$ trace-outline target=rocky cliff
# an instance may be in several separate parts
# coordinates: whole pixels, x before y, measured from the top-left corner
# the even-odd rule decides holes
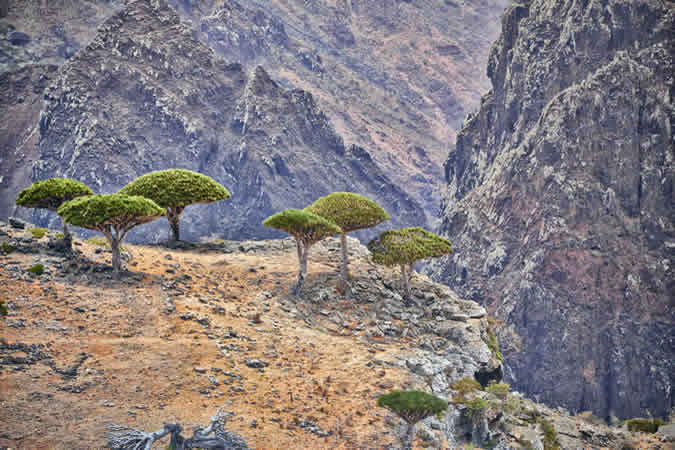
[[[101,25],[96,39],[67,62],[44,94],[45,106],[40,116],[38,161],[33,166],[33,180],[57,176],[77,178],[99,192],[113,192],[143,173],[172,167],[185,168],[205,173],[225,185],[233,193],[230,200],[209,205],[188,207],[183,220],[186,239],[192,239],[213,233],[230,238],[266,237],[275,233],[261,225],[262,220],[272,213],[289,207],[302,208],[318,197],[334,191],[354,191],[376,200],[392,215],[392,226],[424,223],[424,214],[420,207],[375,164],[368,151],[355,145],[346,147],[309,92],[281,88],[260,66],[248,73],[239,63],[226,63],[192,36],[192,32],[181,24],[176,12],[164,3],[138,0]],[[162,226],[158,224],[143,232],[145,238],[158,238]],[[38,212],[36,217],[43,221],[47,219]]]
[[[443,0],[404,1],[394,0],[312,0],[271,1],[171,0],[195,35],[229,61],[238,61],[248,68],[261,64],[267,68],[273,78],[289,88],[300,88],[312,92],[346,141],[370,149],[376,162],[424,208],[429,219],[435,219],[440,202],[441,164],[465,114],[477,106],[481,94],[487,91],[488,80],[479,68],[485,65],[491,44],[498,35],[499,18],[508,0],[447,1]]]
[[[506,376],[515,386],[539,400],[578,411],[590,409],[605,417],[664,415],[674,406],[675,368],[675,326],[673,258],[675,254],[675,216],[673,182],[673,91],[674,3],[653,0],[580,2],[533,0],[513,3],[502,19],[502,34],[490,53],[488,71],[493,88],[482,100],[478,113],[469,115],[445,164],[448,193],[443,209],[441,232],[452,240],[457,253],[429,270],[463,295],[487,305],[505,324],[501,335],[507,363]]]
[[[327,114],[348,148],[353,144],[367,149],[377,165],[416,202],[421,205],[429,224],[437,216],[442,180],[442,162],[465,112],[474,108],[489,84],[479,68],[486,64],[490,44],[498,35],[499,17],[508,0],[458,2],[446,0],[426,0],[422,2],[378,1],[275,1],[169,0],[179,13],[182,23],[191,30],[192,36],[213,49],[230,63],[241,63],[244,72],[248,74],[261,65],[282,88],[310,91],[319,108]],[[32,2],[10,1],[0,5],[0,72],[13,71],[31,64],[63,64],[88,45],[97,36],[96,27],[131,2],[127,0],[52,0],[36,5]],[[14,197],[17,192],[14,185],[0,183],[3,196]],[[0,218],[16,214],[0,204]],[[0,150],[8,156],[15,149],[9,146]],[[31,181],[23,176],[17,185]],[[6,128],[17,128],[10,120]],[[0,109],[12,107],[1,103]]]

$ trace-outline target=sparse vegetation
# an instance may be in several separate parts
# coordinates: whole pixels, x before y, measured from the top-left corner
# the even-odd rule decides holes
[[[302,290],[307,271],[307,264],[309,248],[317,242],[325,238],[335,234],[341,233],[342,229],[335,223],[324,218],[303,210],[289,209],[272,215],[263,222],[263,226],[274,228],[285,232],[292,235],[296,241],[297,251],[299,262],[299,273],[297,281],[291,292],[295,295],[299,294]]]
[[[166,209],[166,215],[171,229],[170,240],[176,241],[180,239],[179,219],[186,207],[193,204],[214,202],[230,198],[230,192],[223,186],[211,178],[203,174],[183,169],[170,169],[152,172],[139,177],[121,189],[118,194],[133,196],[141,196],[152,200],[161,207]]]
[[[29,270],[28,268],[28,272],[35,275],[42,275],[44,272],[44,266],[41,264],[34,264]]]
[[[10,254],[16,250],[16,247],[4,241],[0,242],[0,251],[5,254]]]
[[[496,331],[498,324],[497,320],[491,317],[488,317],[488,326],[486,332],[487,338],[486,343],[492,354],[495,358],[501,362],[503,361],[503,357],[501,353],[499,348],[499,344],[497,336]]]
[[[647,419],[643,418],[635,418],[624,421],[629,431],[634,432],[652,433],[656,433],[659,427],[666,424],[665,422],[657,418],[651,418]]]
[[[93,245],[101,247],[105,247],[110,248],[110,244],[109,243],[105,238],[99,237],[89,237],[86,242],[91,245]]]
[[[411,299],[409,282],[412,276],[412,267],[415,262],[424,259],[438,257],[452,253],[451,242],[433,233],[418,227],[386,231],[377,238],[368,243],[368,249],[372,252],[373,259],[376,263],[391,266],[400,265],[401,273],[401,281],[403,285],[405,297]]]
[[[8,315],[8,310],[4,300],[0,300],[0,316],[4,316]]]
[[[560,443],[558,439],[557,433],[552,423],[546,420],[540,419],[540,423],[544,434],[543,444],[545,450],[560,450]]]
[[[458,392],[453,399],[453,403],[466,403],[467,399],[465,395],[482,390],[482,387],[478,381],[470,377],[466,377],[454,383],[451,387],[454,390]]]
[[[467,416],[473,419],[477,419],[479,417],[487,410],[489,406],[488,402],[484,399],[479,397],[474,397],[474,398],[466,402],[466,410],[465,412]]]
[[[490,383],[485,389],[485,391],[490,393],[494,395],[498,398],[502,400],[506,399],[507,396],[510,391],[510,385],[507,383]]]
[[[65,178],[51,178],[46,180],[34,182],[31,186],[21,191],[17,197],[16,204],[23,207],[45,209],[56,212],[61,205],[71,200],[79,197],[93,195],[93,191],[88,187],[82,183],[76,180]],[[67,251],[72,253],[72,238],[66,222],[63,220],[63,229],[64,243]]]
[[[32,235],[34,239],[40,239],[44,237],[48,230],[47,228],[41,228],[37,227],[35,228],[31,228],[28,230]]]
[[[377,401],[377,405],[387,409],[396,414],[407,423],[406,430],[402,437],[403,448],[410,449],[414,436],[414,429],[417,422],[446,410],[448,406],[447,402],[431,394],[421,391],[411,390],[413,391],[393,391],[388,394],[379,397]]]
[[[337,224],[342,230],[340,234],[341,250],[340,278],[345,283],[349,277],[348,268],[348,256],[346,234],[360,229],[372,227],[390,218],[389,214],[376,203],[356,193],[344,192],[336,192],[317,200],[304,210],[325,218]]]
[[[65,221],[74,225],[102,232],[108,240],[112,251],[112,261],[114,276],[118,279],[121,264],[120,257],[120,244],[128,232],[136,226],[152,221],[164,215],[166,211],[151,200],[140,196],[130,196],[119,194],[104,194],[77,198],[65,203],[58,209],[58,213]]]

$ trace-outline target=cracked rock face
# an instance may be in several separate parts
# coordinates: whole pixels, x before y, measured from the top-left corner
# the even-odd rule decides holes
[[[346,146],[309,92],[281,88],[260,66],[248,73],[239,63],[227,63],[194,38],[190,29],[181,24],[177,13],[164,2],[137,0],[100,26],[96,39],[65,64],[45,93],[45,107],[40,116],[39,160],[33,165],[33,180],[62,176],[77,178],[98,192],[114,192],[138,176],[150,171],[176,167],[197,171],[211,176],[231,191],[232,199],[214,204],[189,206],[181,219],[181,230],[186,239],[213,234],[227,238],[263,238],[278,235],[275,231],[262,227],[263,218],[284,208],[302,208],[320,196],[335,191],[355,191],[377,201],[395,218],[393,226],[424,224],[424,215],[420,207],[374,163],[368,151],[356,146]],[[155,223],[136,233],[131,239],[154,240],[166,238],[166,223]],[[50,219],[38,212],[34,218],[42,223]]]
[[[445,165],[448,193],[443,208],[441,232],[452,241],[457,254],[431,265],[429,271],[465,297],[481,302],[507,323],[502,338],[508,381],[537,400],[578,411],[591,410],[604,417],[665,416],[674,404],[675,368],[675,322],[673,305],[675,240],[673,190],[673,36],[675,9],[671,2],[643,1],[578,2],[532,0],[513,4],[504,15],[502,35],[491,51],[488,73],[494,89],[482,99],[481,109],[468,118]]]

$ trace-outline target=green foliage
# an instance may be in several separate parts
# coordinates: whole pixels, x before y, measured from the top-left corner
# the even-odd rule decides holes
[[[368,243],[368,248],[371,252],[376,263],[391,266],[391,265],[412,264],[419,260],[427,258],[438,257],[452,253],[451,243],[447,240],[431,232],[425,230],[419,227],[396,230],[385,231],[377,238]]]
[[[61,240],[65,238],[64,233],[60,232],[59,232],[55,234],[55,238]]]
[[[394,390],[388,394],[378,397],[377,406],[385,408],[393,412],[410,424],[414,424],[425,418],[439,413],[446,410],[448,406],[447,402],[431,394],[421,391],[414,390],[410,391],[404,391]]]
[[[553,425],[548,421],[542,419],[540,422],[542,429],[544,433],[543,445],[545,450],[560,450],[560,443],[555,429]]]
[[[364,228],[372,227],[390,218],[389,214],[375,202],[368,199],[359,194],[347,192],[334,192],[315,201],[312,205],[308,206],[305,210],[314,214],[325,218],[334,222],[346,233]]]
[[[59,208],[57,213],[67,222],[73,225],[96,230],[107,225],[117,225],[125,223],[141,224],[153,220],[164,215],[166,211],[151,200],[140,196],[129,196],[121,194],[100,194],[84,197],[80,197],[65,203]]]
[[[31,186],[21,191],[17,197],[16,204],[20,206],[34,208],[43,208],[52,210],[56,210],[63,202],[71,200],[78,197],[92,195],[93,191],[82,183],[76,180],[64,178],[51,178],[46,180],[34,182]]]
[[[479,397],[476,397],[466,402],[466,408],[467,406],[466,412],[467,416],[473,419],[479,417],[482,413],[488,409],[489,405],[486,400]]]
[[[0,251],[4,253],[5,254],[10,254],[16,250],[16,247],[4,241],[3,241],[1,242],[0,243]]]
[[[0,300],[0,316],[4,316],[8,315],[8,310],[4,300]]]
[[[501,399],[505,399],[508,394],[510,390],[510,385],[507,383],[495,383],[487,386],[485,390],[490,393]]]
[[[659,427],[666,424],[665,422],[657,418],[646,419],[644,418],[635,418],[624,421],[627,426],[629,431],[633,432],[656,433]]]
[[[182,207],[197,203],[207,203],[226,199],[230,197],[230,192],[224,187],[210,177],[200,173],[182,169],[171,169],[152,172],[139,177],[121,189],[118,194],[147,197],[163,208]]]
[[[41,264],[35,264],[27,271],[31,273],[31,274],[38,275],[42,275],[44,272],[44,266]]]
[[[453,402],[458,403],[467,403],[466,395],[475,392],[482,390],[482,387],[478,381],[470,377],[466,377],[454,383],[451,387],[453,390],[457,391],[457,395],[453,398]]]
[[[100,247],[105,247],[110,248],[110,244],[106,238],[102,237],[92,237],[86,240],[86,242],[91,245],[94,245]]]
[[[488,339],[487,343],[488,347],[492,353],[495,358],[500,361],[503,361],[503,357],[499,349],[498,340],[496,334],[492,330],[488,330]]]
[[[332,235],[343,232],[341,228],[333,222],[324,218],[303,210],[291,209],[286,210],[272,215],[263,222],[263,226],[274,228],[285,232],[294,236],[304,242],[315,242]]]
[[[28,230],[32,235],[34,239],[41,239],[47,233],[48,229],[46,228],[32,228]]]

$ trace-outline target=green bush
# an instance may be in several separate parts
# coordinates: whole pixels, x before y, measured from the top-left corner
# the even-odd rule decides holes
[[[497,397],[501,399],[505,399],[508,394],[510,390],[510,385],[507,383],[498,383],[494,384],[491,384],[486,387],[486,391],[493,394]]]
[[[492,328],[488,327],[487,332],[487,341],[486,343],[492,354],[495,358],[501,362],[503,361],[502,355],[499,349],[499,345],[497,337],[495,332]]]
[[[666,424],[665,422],[657,418],[648,419],[640,418],[635,418],[624,421],[627,426],[629,431],[633,432],[656,433],[659,427]]]
[[[470,393],[482,390],[482,387],[478,381],[470,377],[466,377],[454,383],[451,387],[453,390],[457,391],[457,395],[453,398],[453,402],[458,403],[466,403],[466,395]]]
[[[64,239],[64,234],[65,233],[59,232],[55,234],[55,238],[60,240]]]
[[[4,241],[0,242],[0,251],[6,254],[10,254],[16,250],[16,247]]]
[[[27,271],[35,275],[42,275],[44,272],[44,266],[41,264],[35,264]]]
[[[541,419],[540,422],[542,429],[544,433],[543,445],[545,450],[560,450],[560,443],[555,429],[553,425],[548,421]]]
[[[28,230],[32,235],[34,239],[40,239],[45,236],[48,230],[47,228],[43,228],[35,227],[37,228],[32,228]]]
[[[467,416],[473,419],[479,417],[482,413],[488,409],[489,405],[486,400],[479,397],[476,397],[466,402],[467,407],[466,412]]]
[[[102,247],[110,248],[110,245],[107,239],[103,237],[92,237],[86,240],[88,244],[97,246]]]

